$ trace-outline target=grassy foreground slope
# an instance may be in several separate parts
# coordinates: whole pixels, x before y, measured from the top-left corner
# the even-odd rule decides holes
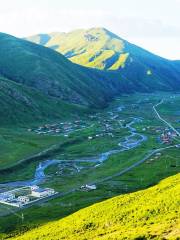
[[[59,221],[53,222],[41,227],[28,232],[21,236],[13,239],[20,240],[40,239],[43,240],[54,239],[52,240],[61,239],[75,240],[106,239],[179,239],[180,235],[180,198],[179,200],[180,192],[180,173],[164,180],[157,185],[146,190],[119,196],[97,204],[79,211]]]

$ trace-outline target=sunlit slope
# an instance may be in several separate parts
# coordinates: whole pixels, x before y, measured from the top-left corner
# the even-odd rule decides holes
[[[50,223],[26,233],[22,236],[12,239],[23,240],[27,240],[36,239],[43,240],[54,239],[52,240],[61,239],[73,240],[98,239],[175,239],[179,239],[180,235],[180,173],[164,180],[157,185],[146,190],[135,192],[110,199],[79,211],[59,221]]]
[[[141,62],[142,59],[146,60],[150,59],[154,61],[164,61],[166,60],[145,50],[129,42],[104,28],[93,28],[89,29],[81,29],[66,33],[57,32],[48,34],[40,34],[32,36],[25,38],[28,40],[44,46],[49,47],[61,53],[74,62],[82,65],[101,69],[112,70],[116,70],[124,68],[126,66],[130,65],[134,62],[144,65],[148,64],[148,62]],[[179,61],[171,61],[175,64]],[[152,61],[151,65],[149,61],[150,67],[153,62]]]
[[[118,71],[119,76],[123,77],[129,82],[141,90],[147,88],[151,90],[156,89],[167,90],[180,89],[180,78],[179,80],[180,69],[178,61],[170,61],[153,54],[123,39],[104,28],[93,28],[91,29],[77,30],[67,33],[61,33],[41,34],[27,38],[29,40],[53,49],[61,53],[71,61],[87,67],[95,68],[103,70]]]
[[[29,37],[28,40],[32,41],[39,44],[49,47],[63,54],[68,58],[74,62],[85,66],[98,68],[101,69],[110,69],[115,70],[125,66],[126,62],[128,59],[129,54],[126,50],[128,43],[107,30],[103,28],[94,28],[87,30],[77,30],[67,33],[40,34],[35,36]]]

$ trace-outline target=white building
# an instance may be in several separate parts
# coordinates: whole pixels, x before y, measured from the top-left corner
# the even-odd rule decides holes
[[[28,196],[19,196],[18,198],[18,202],[19,201],[24,204],[28,203],[30,201]]]
[[[97,188],[95,184],[91,185],[86,184],[85,187],[90,190],[96,190],[96,188]]]
[[[42,198],[43,197],[47,197],[53,195],[55,193],[54,189],[47,188],[43,189],[40,188],[32,190],[31,195],[35,197]]]
[[[11,201],[15,199],[15,194],[8,192],[4,193],[1,193],[0,196],[0,201],[5,201],[3,202]]]
[[[81,188],[82,190],[87,191],[96,190],[97,189],[96,185],[92,184],[94,185],[90,185],[86,184],[87,185],[82,185]]]

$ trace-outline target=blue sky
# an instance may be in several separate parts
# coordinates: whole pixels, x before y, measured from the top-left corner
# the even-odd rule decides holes
[[[68,31],[79,28],[104,27],[133,43],[141,46],[153,52],[170,59],[180,59],[180,0],[89,0],[8,0],[0,0],[0,31],[8,33],[19,37],[32,35],[38,33],[45,33],[57,31]]]

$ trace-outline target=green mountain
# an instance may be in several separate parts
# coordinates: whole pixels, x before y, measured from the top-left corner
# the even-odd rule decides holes
[[[27,123],[40,122],[44,122],[48,120],[62,119],[69,118],[81,113],[85,113],[86,109],[82,106],[68,103],[61,100],[50,97],[48,97],[40,91],[33,89],[27,87],[12,81],[5,78],[0,77],[0,90],[1,88],[0,95],[0,122],[1,126],[10,125],[23,125]]]
[[[95,204],[87,208],[81,210],[61,220],[49,223],[36,229],[30,231],[19,237],[12,239],[21,240],[29,240],[33,239],[40,240],[47,240],[51,239],[56,240],[65,239],[72,240],[109,239],[158,239],[179,239],[180,235],[180,217],[179,219],[180,205],[179,199],[180,191],[180,173],[164,180],[157,185],[145,190],[119,196],[97,204]]]
[[[121,70],[121,74],[125,76],[126,79],[135,81],[137,85],[146,84],[145,79],[148,81],[154,81],[159,82],[162,78],[165,81],[160,83],[163,85],[171,85],[172,81],[176,86],[179,86],[179,77],[180,69],[179,64],[175,61],[171,61],[164,59],[130,43],[107,30],[103,28],[93,28],[86,30],[78,30],[67,33],[61,33],[41,34],[26,38],[29,40],[53,49],[61,53],[73,62],[89,67],[96,68],[103,70]],[[153,89],[153,83],[151,83]]]
[[[54,97],[68,102],[82,104],[89,106],[93,105],[97,106],[104,106],[112,97],[117,92],[116,88],[111,80],[104,81],[99,78],[99,73],[90,70],[72,63],[62,55],[52,50],[24,40],[19,39],[9,35],[1,33],[0,36],[0,75],[12,81],[40,91],[48,96]]]
[[[22,121],[29,119],[35,116],[39,119],[49,116],[51,117],[61,115],[74,107],[73,104],[96,108],[107,106],[108,102],[121,93],[146,92],[152,92],[158,90],[173,91],[180,90],[179,67],[179,62],[173,62],[160,58],[121,39],[104,29],[93,29],[86,31],[77,31],[67,34],[58,34],[64,36],[63,41],[60,46],[67,50],[62,51],[66,57],[54,50],[43,46],[2,33],[0,33],[0,77],[0,85],[3,85],[3,90],[0,94],[0,101],[3,107],[1,109],[2,115],[0,121],[6,121],[7,116],[12,115],[8,119],[14,122],[18,115]],[[106,61],[103,54],[107,52],[107,48],[117,54],[119,52],[119,57],[127,56],[123,66],[119,68],[106,67],[102,70],[89,68],[73,63],[66,58],[69,54],[71,61],[74,56],[84,59],[84,53],[92,58],[92,54],[96,53],[101,49],[104,53],[99,55],[105,64]],[[36,41],[44,45],[49,45],[51,40],[57,42],[54,33],[53,37],[46,35],[40,35],[35,37]],[[98,56],[89,62],[97,62]],[[53,112],[53,107],[58,105],[58,109]],[[68,109],[65,111],[59,111],[60,106],[63,109]],[[82,55],[79,49],[84,50]],[[61,37],[57,37],[58,41]],[[53,104],[58,101],[58,104]],[[88,64],[83,64],[89,66]]]

